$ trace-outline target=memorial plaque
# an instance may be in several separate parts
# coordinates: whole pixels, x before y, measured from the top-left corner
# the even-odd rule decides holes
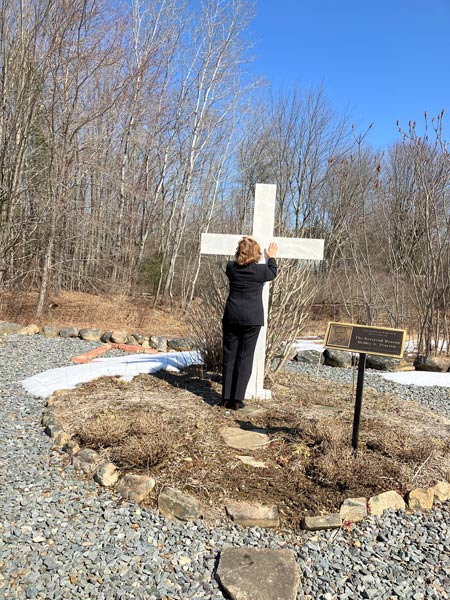
[[[383,328],[379,327],[354,324],[329,322],[324,344],[325,347],[344,350],[361,353],[399,358],[403,358],[404,347],[406,335],[406,331],[401,329]]]

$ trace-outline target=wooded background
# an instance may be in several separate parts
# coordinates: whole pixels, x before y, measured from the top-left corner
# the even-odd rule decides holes
[[[252,5],[245,0],[214,0],[198,3],[175,0],[142,0],[118,2],[106,0],[2,0],[0,12],[0,291],[39,289],[38,318],[44,312],[48,295],[63,290],[152,294],[155,303],[177,303],[187,309],[209,284],[217,267],[213,260],[199,257],[200,232],[246,233],[251,227],[255,183],[277,183],[276,235],[325,238],[326,258],[320,265],[304,266],[285,260],[272,293],[272,331],[285,339],[299,331],[312,307],[326,317],[363,323],[408,327],[417,333],[420,353],[432,352],[434,340],[449,341],[449,209],[450,158],[442,133],[443,112],[432,119],[424,114],[425,134],[418,136],[414,122],[399,130],[398,142],[376,154],[366,141],[366,136],[329,105],[324,89],[304,89],[295,83],[282,94],[273,95],[268,84],[250,78],[246,66],[252,55],[247,29],[252,17]]]

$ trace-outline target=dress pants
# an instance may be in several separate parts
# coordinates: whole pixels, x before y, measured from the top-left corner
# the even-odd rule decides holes
[[[242,402],[245,398],[245,394],[252,370],[253,359],[256,345],[261,326],[250,326],[234,325],[223,323],[223,366],[222,397],[224,401],[231,400]]]

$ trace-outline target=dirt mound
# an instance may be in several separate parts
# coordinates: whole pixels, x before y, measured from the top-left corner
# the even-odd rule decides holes
[[[209,508],[209,518],[216,521],[224,516],[223,505],[229,499],[252,501],[278,505],[283,526],[296,529],[302,516],[337,510],[346,497],[370,496],[392,488],[402,492],[414,486],[431,484],[450,475],[449,421],[413,403],[366,388],[360,434],[360,449],[355,457],[350,446],[353,412],[353,393],[351,386],[332,383],[302,375],[284,375],[272,389],[273,400],[259,404],[260,410],[246,416],[239,412],[226,412],[220,405],[219,384],[196,369],[191,369],[187,374],[162,373],[155,375],[140,375],[128,384],[115,378],[99,379],[55,399],[56,418],[81,445],[96,449],[122,469],[151,474],[158,482],[151,501],[155,506],[158,493],[164,485],[170,485],[195,495]],[[266,467],[253,467],[238,457],[248,453],[225,446],[220,431],[229,426],[266,432],[269,443],[249,454]]]

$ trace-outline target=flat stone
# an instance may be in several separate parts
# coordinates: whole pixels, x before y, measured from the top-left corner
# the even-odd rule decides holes
[[[343,521],[359,522],[360,521],[367,517],[367,500],[364,496],[359,498],[349,498],[345,500],[341,506],[340,511],[340,516]]]
[[[126,499],[138,503],[143,501],[151,492],[155,486],[156,482],[153,478],[145,475],[127,474],[120,479],[116,489],[120,495]]]
[[[50,338],[54,338],[59,336],[59,329],[55,327],[51,326],[43,326],[42,329],[41,333],[46,337]]]
[[[39,334],[40,332],[40,327],[35,324],[31,324],[27,326],[20,329],[17,333],[20,335],[32,335]]]
[[[185,521],[193,521],[201,517],[202,515],[201,507],[199,502],[196,498],[177,489],[166,486],[159,495],[158,500],[158,507],[161,513],[165,516],[179,519]]]
[[[267,409],[263,407],[259,406],[246,404],[242,409],[239,409],[238,416],[241,417],[249,417],[247,418],[262,416],[266,414],[267,413]]]
[[[268,466],[265,462],[256,460],[254,457],[250,456],[238,456],[235,458],[237,458],[242,462],[247,465],[256,468],[267,468]]]
[[[235,523],[243,527],[265,527],[267,528],[279,526],[279,514],[276,506],[265,506],[259,503],[239,502],[228,502],[225,507],[227,513]]]
[[[74,338],[79,337],[79,330],[75,327],[68,327],[61,329],[59,332],[59,336],[65,338]]]
[[[75,471],[79,473],[83,473],[91,475],[94,471],[97,465],[100,461],[100,457],[98,453],[91,449],[85,448],[76,453],[73,458],[73,464]]]
[[[408,506],[410,510],[420,510],[424,511],[431,510],[433,504],[434,496],[434,492],[432,488],[417,488],[410,491],[407,496]]]
[[[128,338],[128,334],[129,333],[124,330],[113,330],[111,333],[110,340],[111,342],[115,343],[126,344]]]
[[[94,328],[83,328],[85,329],[80,329],[79,334],[79,335],[83,340],[88,341],[99,341],[102,334],[103,333],[99,330]]]
[[[434,497],[438,502],[444,502],[450,499],[450,484],[446,481],[440,481],[434,485],[432,489],[433,489]]]
[[[234,427],[223,427],[220,432],[222,438],[227,446],[240,450],[253,450],[264,446],[271,442],[268,435],[257,431],[245,430]]]
[[[225,548],[221,553],[217,573],[217,577],[220,584],[232,600],[296,600],[300,579],[300,574],[293,551],[287,550],[259,549],[251,548]]]
[[[331,514],[322,515],[316,516],[307,516],[303,517],[301,525],[303,529],[310,531],[314,531],[326,529],[333,529],[340,528],[342,524],[342,520],[339,513],[333,513]]]
[[[381,515],[384,511],[388,509],[401,510],[405,510],[406,506],[405,502],[402,496],[395,491],[391,490],[380,494],[370,498],[368,502],[369,514],[372,515]]]
[[[119,478],[120,474],[116,467],[117,466],[110,462],[104,462],[98,466],[94,474],[93,479],[100,485],[104,487],[110,487],[116,484]]]

